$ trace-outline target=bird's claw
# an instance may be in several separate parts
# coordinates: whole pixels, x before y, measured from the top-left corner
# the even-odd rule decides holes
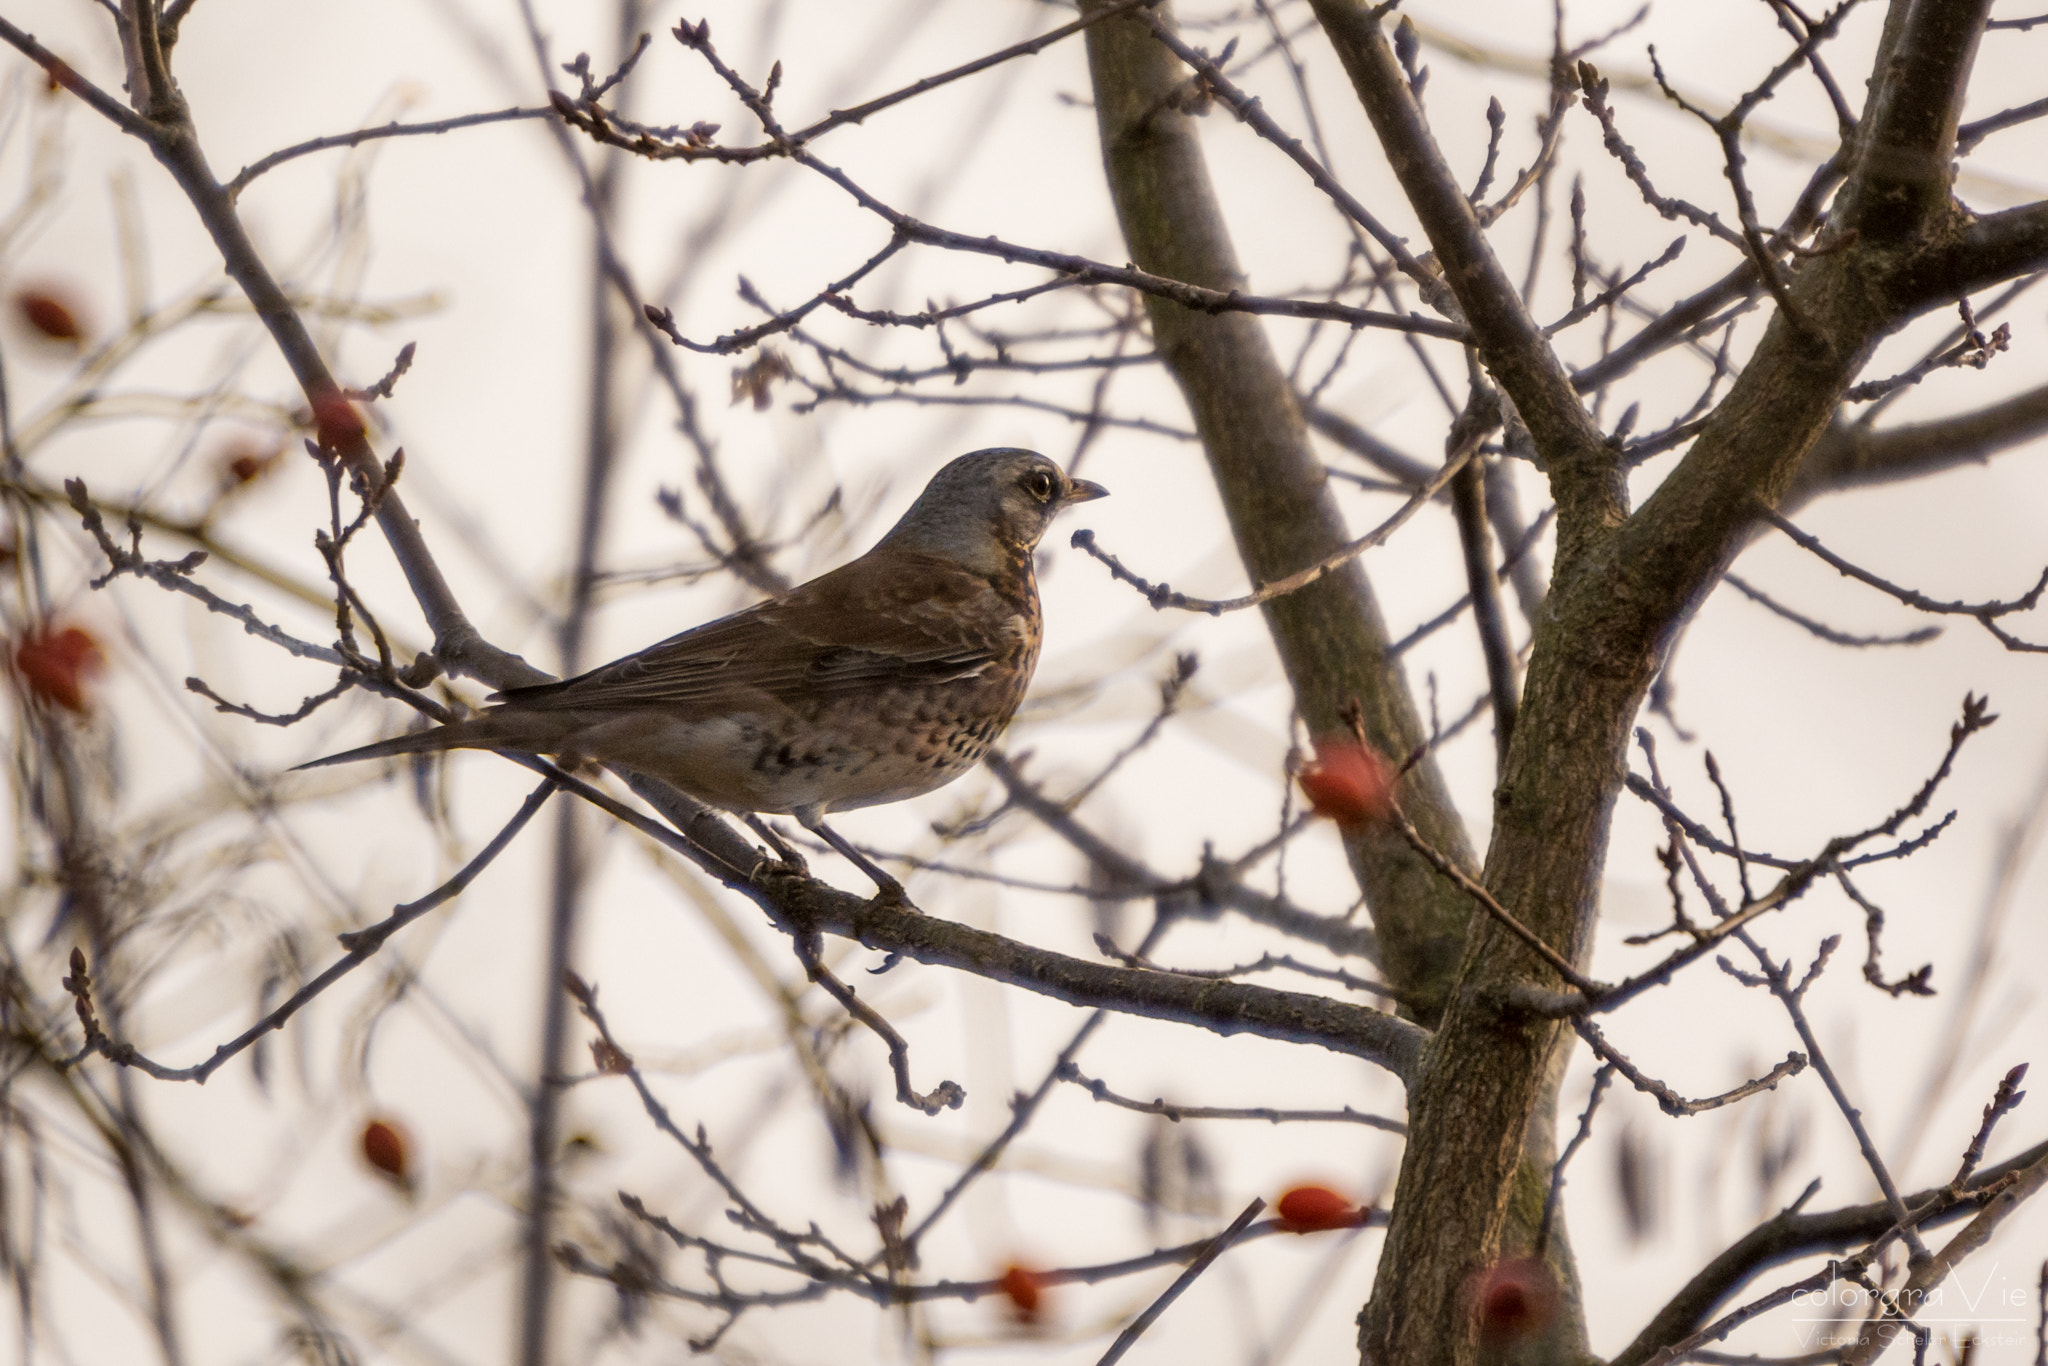
[[[766,850],[756,850],[759,857],[750,874],[750,880],[758,881],[782,878],[803,878],[809,876],[808,865],[801,855],[792,850],[785,857]]]
[[[868,908],[906,912],[916,914],[921,913],[919,909],[908,897],[903,885],[892,877],[885,880],[877,880],[876,890],[866,904]]]

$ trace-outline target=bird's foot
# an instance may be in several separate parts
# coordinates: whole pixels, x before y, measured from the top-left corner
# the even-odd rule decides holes
[[[866,905],[876,909],[918,912],[918,908],[910,901],[901,883],[866,854],[839,835],[813,813],[798,812],[797,817],[808,829],[870,878],[877,890]]]
[[[756,850],[759,858],[750,872],[750,880],[757,881],[786,878],[800,879],[809,877],[808,865],[801,856],[793,853],[786,858],[765,850]]]
[[[874,878],[876,891],[866,904],[868,908],[908,912],[914,914],[921,913],[919,908],[910,900],[904,888],[900,882],[884,873]]]
[[[761,857],[752,870],[752,877],[758,879],[765,876],[780,877],[807,877],[809,872],[807,863],[801,854],[785,840],[767,822],[757,815],[747,812],[742,817],[743,821],[766,841],[769,847],[765,850],[756,850]]]

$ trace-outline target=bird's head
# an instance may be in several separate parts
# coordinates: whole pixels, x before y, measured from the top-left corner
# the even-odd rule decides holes
[[[1035,452],[1014,448],[996,448],[959,456],[941,469],[880,545],[945,556],[994,574],[1031,552],[1061,509],[1108,495],[1098,483],[1070,478],[1055,462]]]

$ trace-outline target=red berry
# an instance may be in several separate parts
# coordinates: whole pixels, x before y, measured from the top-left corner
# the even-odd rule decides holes
[[[15,295],[15,308],[28,327],[46,339],[75,346],[84,340],[85,331],[79,320],[80,312],[76,302],[55,286],[44,286],[22,289]]]
[[[1476,1277],[1472,1299],[1482,1342],[1494,1348],[1525,1342],[1546,1330],[1556,1317],[1559,1299],[1557,1285],[1547,1265],[1538,1258],[1506,1259],[1487,1268]]]
[[[1278,1198],[1275,1208],[1280,1224],[1290,1232],[1306,1233],[1362,1226],[1365,1211],[1338,1192],[1322,1185],[1301,1185],[1289,1189]]]
[[[98,674],[104,667],[104,657],[94,637],[78,627],[60,629],[48,628],[24,638],[15,649],[15,665],[30,694],[75,713],[83,713],[89,708],[85,687],[87,679]]]
[[[363,419],[349,399],[338,388],[328,387],[315,394],[312,403],[313,423],[316,429],[318,445],[329,450],[338,451],[363,436],[365,430]]]
[[[221,484],[225,488],[233,488],[256,481],[274,469],[282,452],[277,446],[263,447],[251,442],[243,441],[230,446],[219,458]]]
[[[1359,826],[1383,819],[1392,811],[1395,774],[1391,765],[1373,750],[1350,738],[1326,737],[1315,741],[1316,759],[1303,767],[1296,777],[1314,812],[1346,826]]]
[[[1043,1296],[1043,1284],[1039,1273],[1019,1264],[1010,1264],[999,1279],[1002,1293],[1007,1297],[1017,1318],[1026,1323],[1037,1323],[1041,1312]]]
[[[361,1149],[364,1160],[375,1171],[404,1187],[411,1186],[410,1163],[410,1145],[403,1128],[394,1120],[379,1118],[366,1123],[361,1136]]]

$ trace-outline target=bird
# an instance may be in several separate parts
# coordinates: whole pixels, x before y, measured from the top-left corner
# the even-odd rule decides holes
[[[892,529],[860,558],[775,596],[565,681],[504,690],[476,715],[314,760],[301,768],[463,748],[556,756],[567,764],[594,763],[664,780],[709,806],[738,814],[789,862],[797,859],[760,815],[786,814],[865,871],[883,897],[902,900],[902,886],[823,822],[827,814],[923,796],[975,766],[1006,728],[1026,692],[1043,640],[1033,553],[1055,516],[1070,507],[1109,493],[1030,449],[993,448],[959,456],[942,467]]]

